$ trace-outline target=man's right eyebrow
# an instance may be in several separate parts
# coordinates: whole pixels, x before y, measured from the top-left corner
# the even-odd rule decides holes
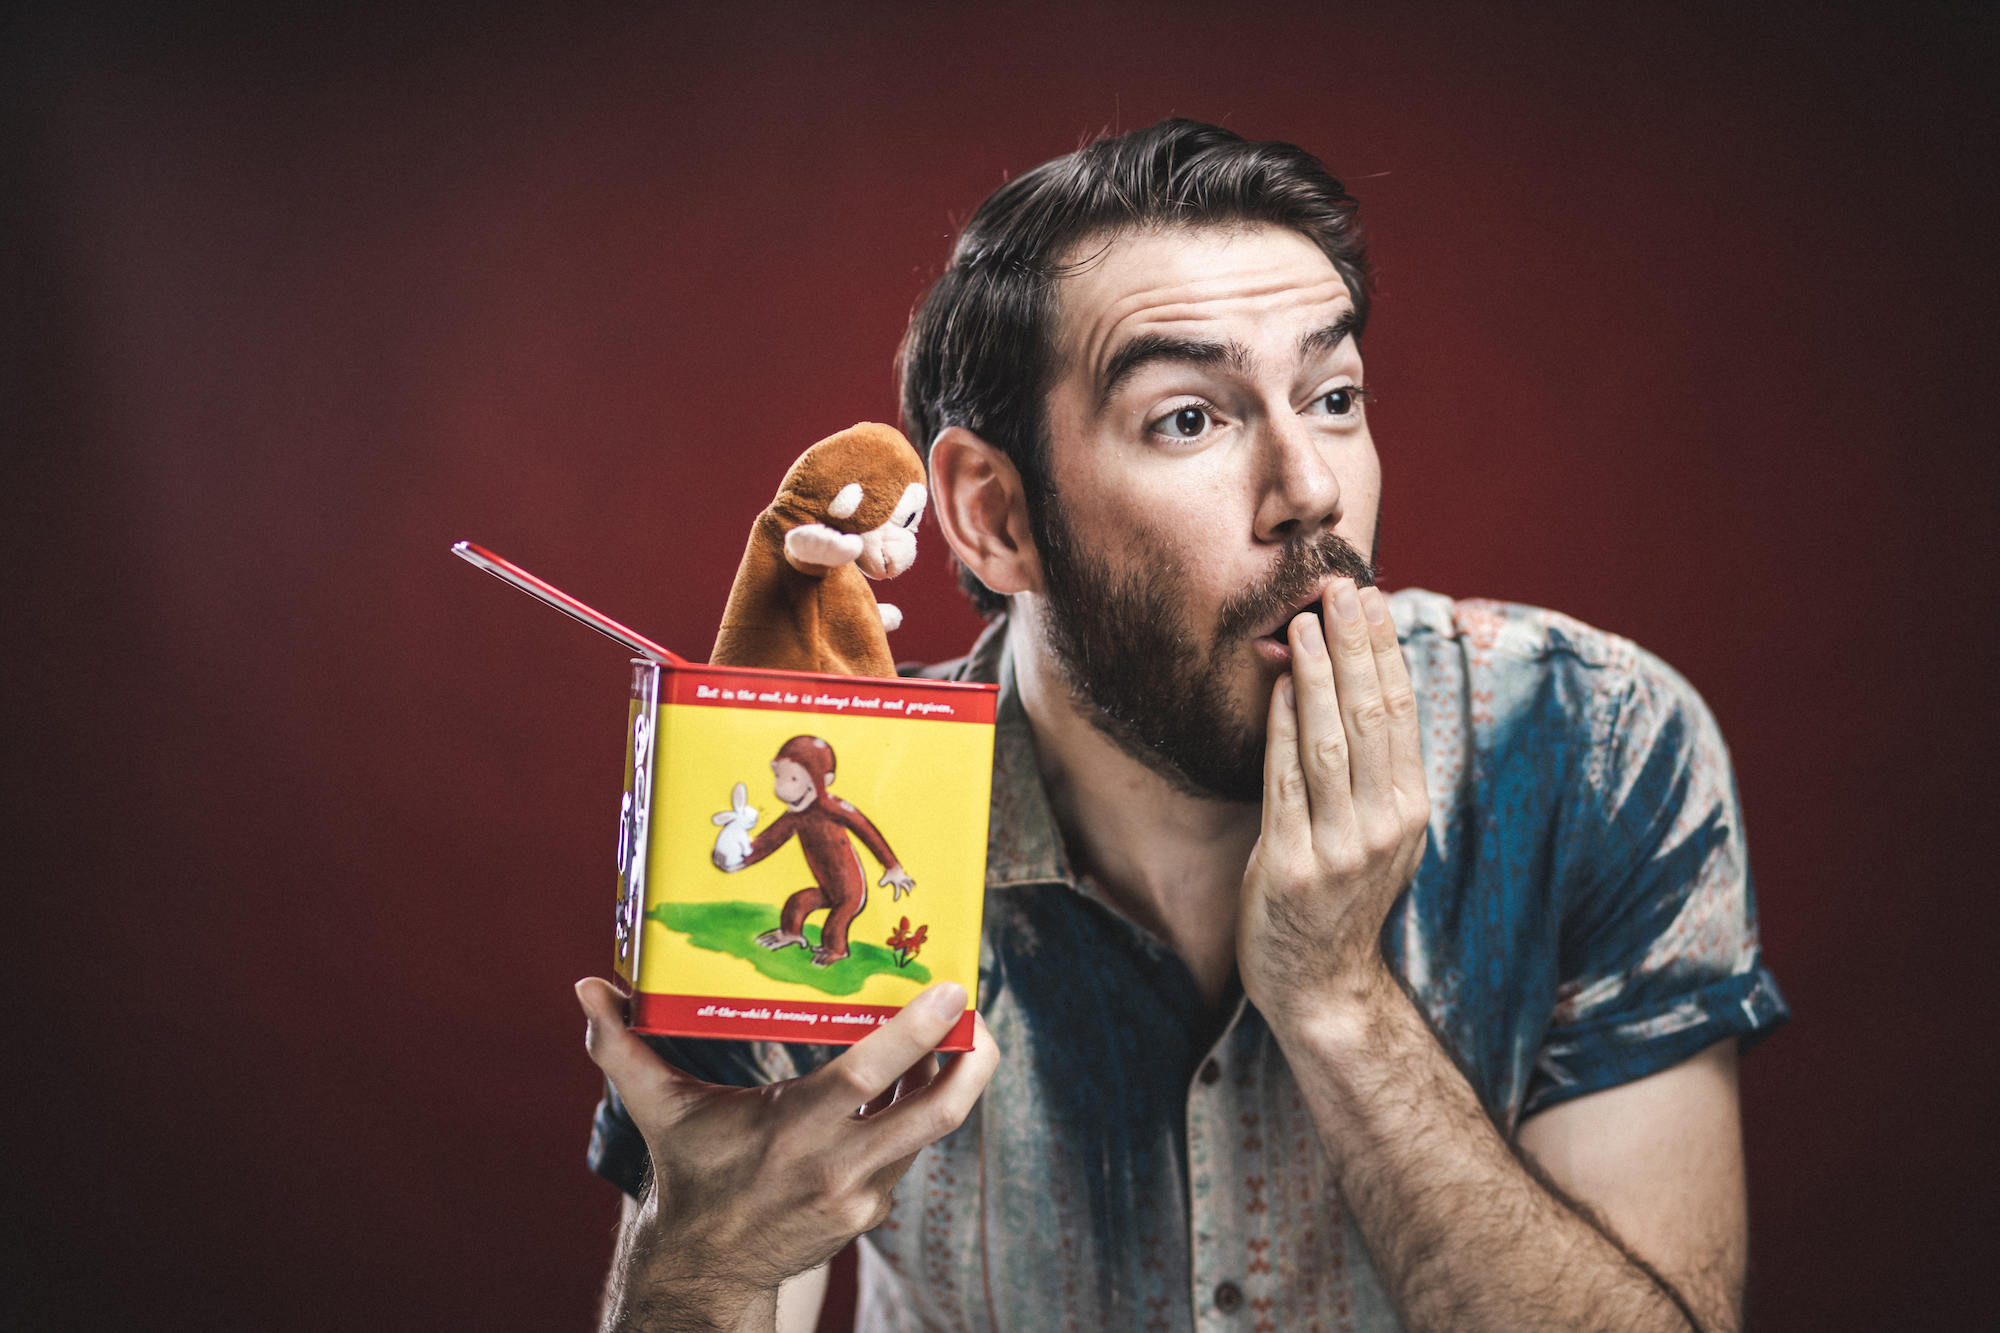
[[[1207,366],[1225,366],[1240,373],[1247,371],[1251,359],[1248,350],[1235,341],[1215,342],[1177,338],[1149,334],[1135,337],[1120,348],[1107,363],[1098,400],[1098,410],[1102,412],[1121,385],[1145,365],[1165,361]]]
[[[1308,334],[1301,340],[1300,354],[1303,360],[1332,351],[1354,334],[1360,323],[1358,313],[1351,309],[1344,312],[1330,324]]]

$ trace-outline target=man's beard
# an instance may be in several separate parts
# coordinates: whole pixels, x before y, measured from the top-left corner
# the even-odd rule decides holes
[[[1232,669],[1249,634],[1298,605],[1329,577],[1350,577],[1363,586],[1374,583],[1373,566],[1349,542],[1331,532],[1286,543],[1277,566],[1264,581],[1223,603],[1212,638],[1205,645],[1175,591],[1186,583],[1184,566],[1164,555],[1133,571],[1118,574],[1080,542],[1056,496],[1044,503],[1039,544],[1044,575],[1047,643],[1091,723],[1117,745],[1191,795],[1247,803],[1262,799],[1265,716],[1240,717],[1231,696]]]

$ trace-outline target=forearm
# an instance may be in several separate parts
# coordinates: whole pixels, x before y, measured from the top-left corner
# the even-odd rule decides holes
[[[1677,1293],[1580,1212],[1538,1181],[1512,1152],[1413,1004],[1384,969],[1362,992],[1274,1024],[1351,1211],[1408,1328],[1422,1331],[1602,1328],[1685,1331],[1697,1327]]]
[[[680,1333],[684,1330],[725,1331],[735,1333],[809,1333],[816,1327],[828,1280],[828,1269],[823,1265],[787,1281],[775,1292],[744,1293],[661,1280],[657,1275],[631,1274],[615,1267],[606,1287],[599,1323],[604,1333]]]
[[[769,1333],[776,1328],[777,1292],[760,1293],[745,1299],[726,1295],[716,1299],[703,1293],[654,1287],[631,1287],[608,1297],[601,1327],[604,1333]]]
[[[654,1239],[643,1208],[627,1197],[612,1265],[607,1278],[600,1314],[600,1333],[770,1333],[776,1325],[777,1290],[762,1290],[738,1275],[691,1267],[686,1254],[668,1254]]]

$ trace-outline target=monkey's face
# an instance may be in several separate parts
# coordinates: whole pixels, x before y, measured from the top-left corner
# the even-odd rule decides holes
[[[774,779],[774,793],[781,802],[794,811],[806,809],[818,798],[818,789],[807,769],[802,765],[790,759],[780,758],[771,762]]]
[[[909,568],[916,556],[916,530],[927,502],[927,488],[921,483],[910,483],[903,491],[887,521],[861,534],[864,547],[856,563],[865,575],[876,580],[894,578]]]
[[[898,430],[878,423],[861,423],[816,443],[796,460],[782,483],[778,503],[794,522],[816,522],[848,535],[862,535],[885,526],[912,526],[925,505],[923,462]]]

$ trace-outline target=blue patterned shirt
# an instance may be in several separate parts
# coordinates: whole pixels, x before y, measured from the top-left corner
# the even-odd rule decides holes
[[[1070,868],[1043,790],[1001,623],[961,662],[925,672],[1000,683],[979,1003],[1004,1058],[967,1122],[920,1155],[897,1189],[889,1219],[862,1240],[860,1330],[1146,1330],[1151,1333],[1389,1330],[1401,1328],[1353,1218],[1347,1213],[1283,1052],[1239,987],[1211,1014],[1180,958]],[[1432,812],[1425,858],[1383,929],[1383,949],[1503,1129],[1555,1103],[1657,1073],[1728,1037],[1747,1045],[1785,1021],[1787,1008],[1761,961],[1742,825],[1727,754],[1711,715],[1685,680],[1631,643],[1549,611],[1407,590],[1392,597],[1393,614],[1417,691]],[[703,1078],[745,1086],[806,1072],[838,1048],[651,1039],[666,1058]],[[613,1092],[597,1110],[590,1165],[635,1196],[645,1182],[647,1148]]]

